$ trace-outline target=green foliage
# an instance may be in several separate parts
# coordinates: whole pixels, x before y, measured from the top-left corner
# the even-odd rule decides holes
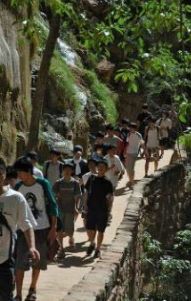
[[[95,72],[89,70],[85,70],[84,77],[84,79],[86,83],[88,88],[91,92],[92,94],[98,102],[98,105],[100,105],[102,109],[105,114],[107,122],[114,123],[115,123],[118,117],[117,108],[117,98],[115,94],[104,84],[99,81]]]
[[[77,95],[75,87],[75,78],[70,69],[62,58],[58,52],[55,52],[54,57],[52,58],[50,70],[50,76],[52,76],[56,83],[57,88],[62,91],[62,97],[61,102],[63,102],[63,106],[64,108],[64,103],[71,103],[71,107],[76,113],[80,108],[80,103],[78,98]]]
[[[144,272],[146,275],[147,284],[149,281],[149,292],[146,293],[146,297],[141,299],[142,300],[151,300],[160,301],[165,300],[178,301],[189,300],[189,296],[190,292],[189,289],[191,278],[191,264],[189,259],[188,261],[188,256],[191,250],[191,231],[178,231],[176,238],[176,242],[174,246],[174,257],[170,256],[165,256],[160,243],[152,238],[150,234],[146,232],[144,233],[142,241],[143,245],[143,251],[142,260]]]
[[[179,137],[179,142],[188,153],[190,153],[191,151],[191,133],[186,133]]]
[[[174,249],[177,253],[180,256],[184,257],[191,258],[191,231],[189,230],[182,230],[184,231],[179,231],[176,236],[175,240]]]
[[[150,0],[144,1],[140,0],[130,1],[117,0],[112,2],[108,1],[108,8],[107,13],[99,18],[95,18],[89,19],[89,15],[86,10],[83,11],[81,7],[75,7],[75,12],[72,20],[65,20],[65,29],[76,28],[76,35],[79,41],[81,47],[85,48],[90,52],[96,53],[98,60],[105,56],[116,62],[118,59],[115,77],[116,83],[122,85],[127,92],[134,93],[144,93],[148,102],[153,101],[163,103],[171,103],[176,102],[181,103],[183,99],[189,101],[189,97],[191,90],[191,81],[190,77],[191,69],[191,60],[190,47],[191,37],[190,33],[191,29],[191,4],[186,4],[182,0],[182,7],[183,13],[181,17],[180,12],[180,0]],[[183,18],[183,23],[181,26],[181,18]]]

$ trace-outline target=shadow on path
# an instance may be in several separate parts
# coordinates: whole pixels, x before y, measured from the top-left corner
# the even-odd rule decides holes
[[[73,256],[66,256],[66,257],[63,261],[62,263],[58,264],[59,269],[60,268],[64,268],[79,267],[85,266],[87,267],[94,262],[94,261],[93,257],[89,257],[85,256],[84,257],[72,255]]]

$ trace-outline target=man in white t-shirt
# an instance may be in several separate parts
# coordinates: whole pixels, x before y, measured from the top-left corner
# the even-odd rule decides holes
[[[110,180],[113,186],[114,192],[116,188],[118,183],[119,178],[124,174],[124,168],[119,156],[116,155],[116,147],[113,145],[109,145],[107,149],[107,155],[104,157],[108,164],[108,169],[105,175],[106,175],[107,179]]]
[[[137,131],[137,124],[135,123],[131,123],[130,126],[130,131],[127,137],[127,144],[124,153],[125,161],[125,165],[129,179],[129,183],[128,184],[129,188],[133,188],[132,187],[134,183],[135,165],[135,163],[137,159],[140,148],[141,147],[145,148],[144,147],[144,141],[141,134],[138,132]]]
[[[21,181],[16,185],[15,189],[24,195],[29,205],[37,224],[34,228],[35,232],[35,236],[36,246],[40,254],[40,261],[36,264],[32,266],[32,278],[28,294],[26,300],[36,300],[36,288],[40,273],[40,270],[47,270],[47,263],[48,245],[50,245],[55,241],[56,237],[57,216],[58,214],[57,205],[55,200],[51,189],[50,184],[46,179],[42,179],[34,177],[33,172],[33,165],[31,161],[28,157],[21,157],[16,161],[14,166],[18,173],[18,177]],[[19,301],[22,300],[22,292],[23,280],[25,271],[29,270],[30,266],[27,260],[26,243],[22,234],[23,233],[19,233],[17,242],[16,263],[16,282],[17,296],[15,297],[15,301]]]
[[[4,161],[0,157],[0,301],[13,301],[14,273],[14,268],[13,253],[14,249],[15,241],[14,237],[17,229],[21,229],[24,233],[25,237],[28,247],[28,253],[34,261],[39,260],[39,253],[35,248],[34,233],[32,228],[35,222],[30,215],[30,210],[26,201],[24,197],[19,193],[11,189],[10,186],[4,186],[4,182],[6,177],[6,166]]]

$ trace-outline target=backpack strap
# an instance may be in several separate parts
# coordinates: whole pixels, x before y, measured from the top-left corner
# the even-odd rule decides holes
[[[36,178],[36,182],[42,186],[44,193],[45,202],[47,215],[50,216],[58,216],[58,209],[56,201],[54,195],[52,191],[51,186],[48,180],[40,178]]]
[[[47,161],[45,164],[44,177],[47,178],[48,176],[48,171],[50,163],[50,161]]]
[[[12,255],[13,251],[13,241],[14,243],[13,238],[13,233],[11,228],[8,223],[6,218],[5,217],[2,213],[1,211],[0,214],[0,224],[6,227],[10,234],[10,240],[9,255],[9,259],[11,259],[13,254]]]
[[[63,168],[63,164],[61,162],[59,165],[59,172],[60,178],[62,178]]]

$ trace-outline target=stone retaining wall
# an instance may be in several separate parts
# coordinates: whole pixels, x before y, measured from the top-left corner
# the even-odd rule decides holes
[[[142,232],[146,230],[166,245],[168,244],[176,231],[180,227],[183,220],[184,212],[189,204],[189,200],[185,196],[184,192],[185,170],[183,164],[178,164],[164,168],[156,173],[153,177],[144,179],[136,185],[132,194],[128,199],[127,207],[122,221],[117,231],[116,236],[107,250],[103,252],[102,259],[98,261],[92,269],[78,284],[73,286],[72,290],[67,294],[63,301],[137,301],[142,287],[142,276],[140,266],[140,257],[142,248],[141,243]]]

